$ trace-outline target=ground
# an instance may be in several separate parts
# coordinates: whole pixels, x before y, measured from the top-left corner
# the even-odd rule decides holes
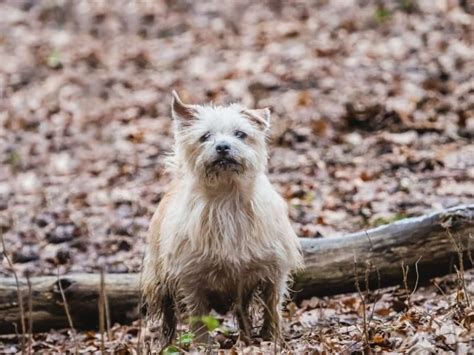
[[[250,107],[270,107],[272,111],[269,176],[288,202],[292,222],[300,237],[325,238],[460,204],[474,203],[474,92],[473,7],[469,2],[444,0],[382,1],[215,1],[103,1],[2,0],[0,4],[0,226],[16,272],[36,275],[83,271],[136,272],[140,267],[148,222],[170,179],[164,171],[164,159],[172,144],[170,110],[171,90],[175,89],[189,103],[240,101]],[[330,352],[359,351],[368,343],[373,348],[406,351],[423,345],[428,349],[465,352],[474,316],[459,306],[467,300],[450,300],[460,292],[455,282],[444,281],[442,291],[432,286],[418,290],[401,307],[394,302],[403,288],[381,291],[369,328],[372,332],[364,344],[361,308],[371,309],[370,301],[363,306],[358,294],[310,300],[292,310],[290,346]],[[37,335],[35,346],[61,350],[72,345],[66,331]],[[134,348],[136,328],[117,325],[110,347]],[[97,333],[80,333],[80,347],[92,352],[100,343]],[[16,342],[6,337],[4,349],[18,349]],[[1,274],[12,275],[4,259]]]

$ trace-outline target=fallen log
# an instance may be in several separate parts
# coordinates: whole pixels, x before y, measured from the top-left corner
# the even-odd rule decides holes
[[[402,264],[412,266],[416,263],[420,280],[426,280],[432,277],[453,272],[454,265],[459,264],[459,256],[462,255],[466,267],[472,267],[470,255],[474,248],[474,205],[456,207],[429,215],[401,220],[381,227],[344,236],[315,239],[300,238],[305,258],[305,269],[295,275],[294,295],[300,299],[305,297],[335,294],[354,290],[355,274],[363,275],[368,267],[371,271],[371,288],[402,283]],[[98,300],[100,292],[100,274],[71,274],[58,277],[54,276],[31,277],[33,310],[32,315],[34,331],[47,330],[53,328],[67,328],[68,324],[59,284],[61,284],[75,328],[80,329],[96,328],[98,323]],[[105,290],[109,304],[111,321],[126,324],[138,318],[139,290],[140,274],[106,274],[105,279]],[[10,333],[15,331],[14,323],[20,330],[21,318],[18,305],[17,287],[14,278],[0,277],[0,333]],[[25,306],[26,318],[30,316],[27,311],[28,291],[27,281],[23,277],[20,281],[20,287]],[[380,277],[380,286],[376,280],[374,270],[378,270]]]
[[[378,273],[380,277],[380,286],[399,284],[403,281],[402,263],[413,270],[416,263],[420,281],[454,272],[454,265],[459,262],[459,256],[462,256],[464,267],[473,267],[471,254],[474,249],[474,205],[466,205],[419,217],[405,219],[373,229],[343,236],[318,239],[301,239],[305,260],[305,269],[295,276],[295,290],[299,299],[313,295],[330,295],[354,290],[356,273],[362,279],[367,268],[372,271],[370,279],[372,288],[378,287]]]

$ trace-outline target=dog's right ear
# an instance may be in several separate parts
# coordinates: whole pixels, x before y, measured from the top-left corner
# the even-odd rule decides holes
[[[180,98],[176,91],[173,90],[172,95],[173,95],[172,102],[172,116],[180,125],[184,127],[190,125],[192,121],[196,118],[197,111],[194,105],[188,105],[183,103]]]

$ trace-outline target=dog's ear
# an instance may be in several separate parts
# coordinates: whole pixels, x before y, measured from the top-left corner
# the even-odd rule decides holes
[[[254,123],[260,128],[265,131],[269,129],[270,127],[270,110],[269,108],[265,108],[263,109],[244,109],[242,112],[250,121]]]
[[[184,104],[181,100],[177,92],[173,90],[172,95],[173,95],[172,102],[172,118],[178,121],[180,125],[185,126],[190,125],[192,121],[196,118],[197,111],[194,105]]]

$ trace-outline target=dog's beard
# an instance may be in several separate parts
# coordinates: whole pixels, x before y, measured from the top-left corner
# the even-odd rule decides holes
[[[243,174],[245,170],[244,168],[244,164],[238,160],[232,157],[218,157],[206,164],[204,170],[206,179],[211,180],[216,180],[223,176],[227,176],[234,175],[238,176]]]

